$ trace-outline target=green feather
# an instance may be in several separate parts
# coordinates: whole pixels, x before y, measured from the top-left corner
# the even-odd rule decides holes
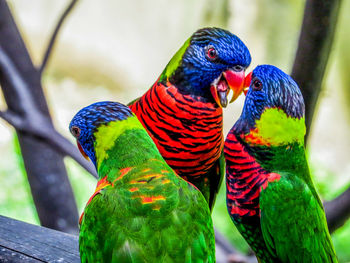
[[[262,114],[260,119],[256,121],[256,128],[258,131],[258,135],[266,142],[272,145],[279,145],[286,144],[294,142],[299,142],[303,144],[306,131],[304,118],[294,118],[288,117],[284,111],[280,109],[276,108],[267,108]]]
[[[270,252],[275,255],[283,262],[337,262],[337,260],[328,230],[322,205],[319,203],[319,199],[314,194],[314,189],[310,189],[308,185],[299,177],[291,173],[281,173],[281,180],[270,183],[266,189],[262,191],[260,196],[261,224],[262,233],[266,244]]]
[[[82,221],[79,240],[81,257],[82,262],[215,262],[215,244],[213,228],[210,212],[203,196],[197,189],[176,175],[163,159],[149,136],[135,117],[131,117],[126,121],[120,121],[100,127],[94,135],[96,139],[95,146],[99,177],[107,182],[105,187],[96,195],[86,207]]]
[[[265,189],[261,189],[259,201],[261,216],[260,224],[262,236],[269,253],[283,262],[337,262],[336,256],[328,230],[326,219],[322,204],[311,179],[305,153],[303,138],[305,130],[304,119],[287,117],[283,111],[275,108],[266,110],[257,123],[257,127],[247,140],[253,142],[257,137],[261,145],[248,143],[249,151],[266,172],[280,174],[280,179],[269,183]],[[260,262],[271,262],[267,259]]]
[[[180,64],[182,60],[182,58],[187,49],[190,44],[191,39],[190,37],[176,53],[169,62],[161,75],[159,80],[162,81],[167,81],[172,75],[176,70]]]

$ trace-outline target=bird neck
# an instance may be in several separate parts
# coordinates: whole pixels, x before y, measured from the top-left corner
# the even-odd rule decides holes
[[[237,134],[247,146],[251,155],[253,155],[265,170],[272,171],[277,169],[283,171],[308,170],[305,154],[304,141],[305,130],[306,131],[304,118],[297,118],[289,117],[283,110],[276,108],[269,108],[264,111],[259,119],[255,121],[254,127],[250,129],[248,133],[243,133]]]
[[[144,129],[142,125],[135,116],[134,116],[122,121],[111,122],[107,125],[99,127],[95,134],[95,142],[96,166],[100,179],[101,179],[108,175],[110,181],[112,181],[116,178],[110,178],[119,174],[115,171],[119,171],[129,167],[134,167],[143,164],[149,160],[154,159],[161,159],[161,156],[152,140]]]
[[[306,130],[305,126],[305,122],[304,118],[294,118],[289,116],[282,110],[278,108],[268,108],[261,114],[260,119],[255,120],[255,124],[244,137],[245,141],[251,145],[270,146],[283,146],[292,144],[296,143],[304,145],[304,138]]]
[[[299,174],[303,177],[309,170],[307,163],[304,146],[297,143],[292,143],[292,144],[276,146],[269,146],[248,145],[248,151],[252,155],[265,171],[270,172],[291,172]]]

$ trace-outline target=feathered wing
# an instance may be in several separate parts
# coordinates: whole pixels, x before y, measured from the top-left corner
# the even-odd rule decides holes
[[[315,262],[320,263],[333,262],[337,262],[337,260],[328,230],[324,211],[321,203],[314,189],[312,184],[307,184],[301,179],[297,175],[281,173],[280,180],[269,183],[265,190],[261,192],[260,200],[261,222],[261,226],[263,237],[267,246],[271,253],[275,255],[284,262]]]
[[[133,193],[128,190],[122,190],[115,191],[112,186],[108,186],[95,196],[86,208],[80,235],[80,249],[82,256],[82,262],[128,262],[132,263],[143,262],[215,262],[215,241],[207,238],[214,236],[212,223],[206,203],[201,193],[192,186],[188,185],[184,180],[177,183],[168,183],[166,188],[162,192],[167,199],[158,201],[161,207],[159,210],[151,209],[151,205],[141,204],[137,198],[132,198]],[[85,255],[87,250],[91,255]],[[101,252],[101,244],[104,244]],[[155,186],[154,191],[158,192]],[[92,237],[91,233],[96,233]]]

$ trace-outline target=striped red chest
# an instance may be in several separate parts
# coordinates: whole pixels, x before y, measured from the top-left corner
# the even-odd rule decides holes
[[[180,175],[185,178],[192,177],[196,178],[206,173],[212,166],[219,157],[223,146],[222,119],[222,109],[213,103],[201,101],[188,95],[184,95],[179,92],[176,87],[168,83],[166,86],[160,83],[155,83],[153,87],[149,90],[136,102],[130,106],[131,110],[135,113],[152,138],[166,162]]]
[[[267,184],[279,178],[279,175],[274,173],[269,173],[261,167],[251,155],[247,151],[245,147],[237,138],[235,134],[231,130],[226,139],[224,148],[224,152],[226,160],[226,174],[227,196],[227,204],[230,214],[233,219],[259,216],[259,198],[261,190],[267,187]]]

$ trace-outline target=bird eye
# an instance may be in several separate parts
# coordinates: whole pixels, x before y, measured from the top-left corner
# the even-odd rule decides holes
[[[207,47],[206,55],[208,59],[212,61],[216,59],[218,56],[216,49],[212,46],[208,46],[210,47]]]
[[[244,68],[243,67],[239,65],[235,65],[232,69],[237,72],[240,72],[244,70]]]
[[[253,90],[258,91],[260,91],[262,89],[263,85],[261,81],[256,79],[256,80],[253,81],[253,87],[252,85]]]
[[[73,126],[71,129],[71,131],[72,135],[76,138],[79,138],[81,130],[77,126]]]

